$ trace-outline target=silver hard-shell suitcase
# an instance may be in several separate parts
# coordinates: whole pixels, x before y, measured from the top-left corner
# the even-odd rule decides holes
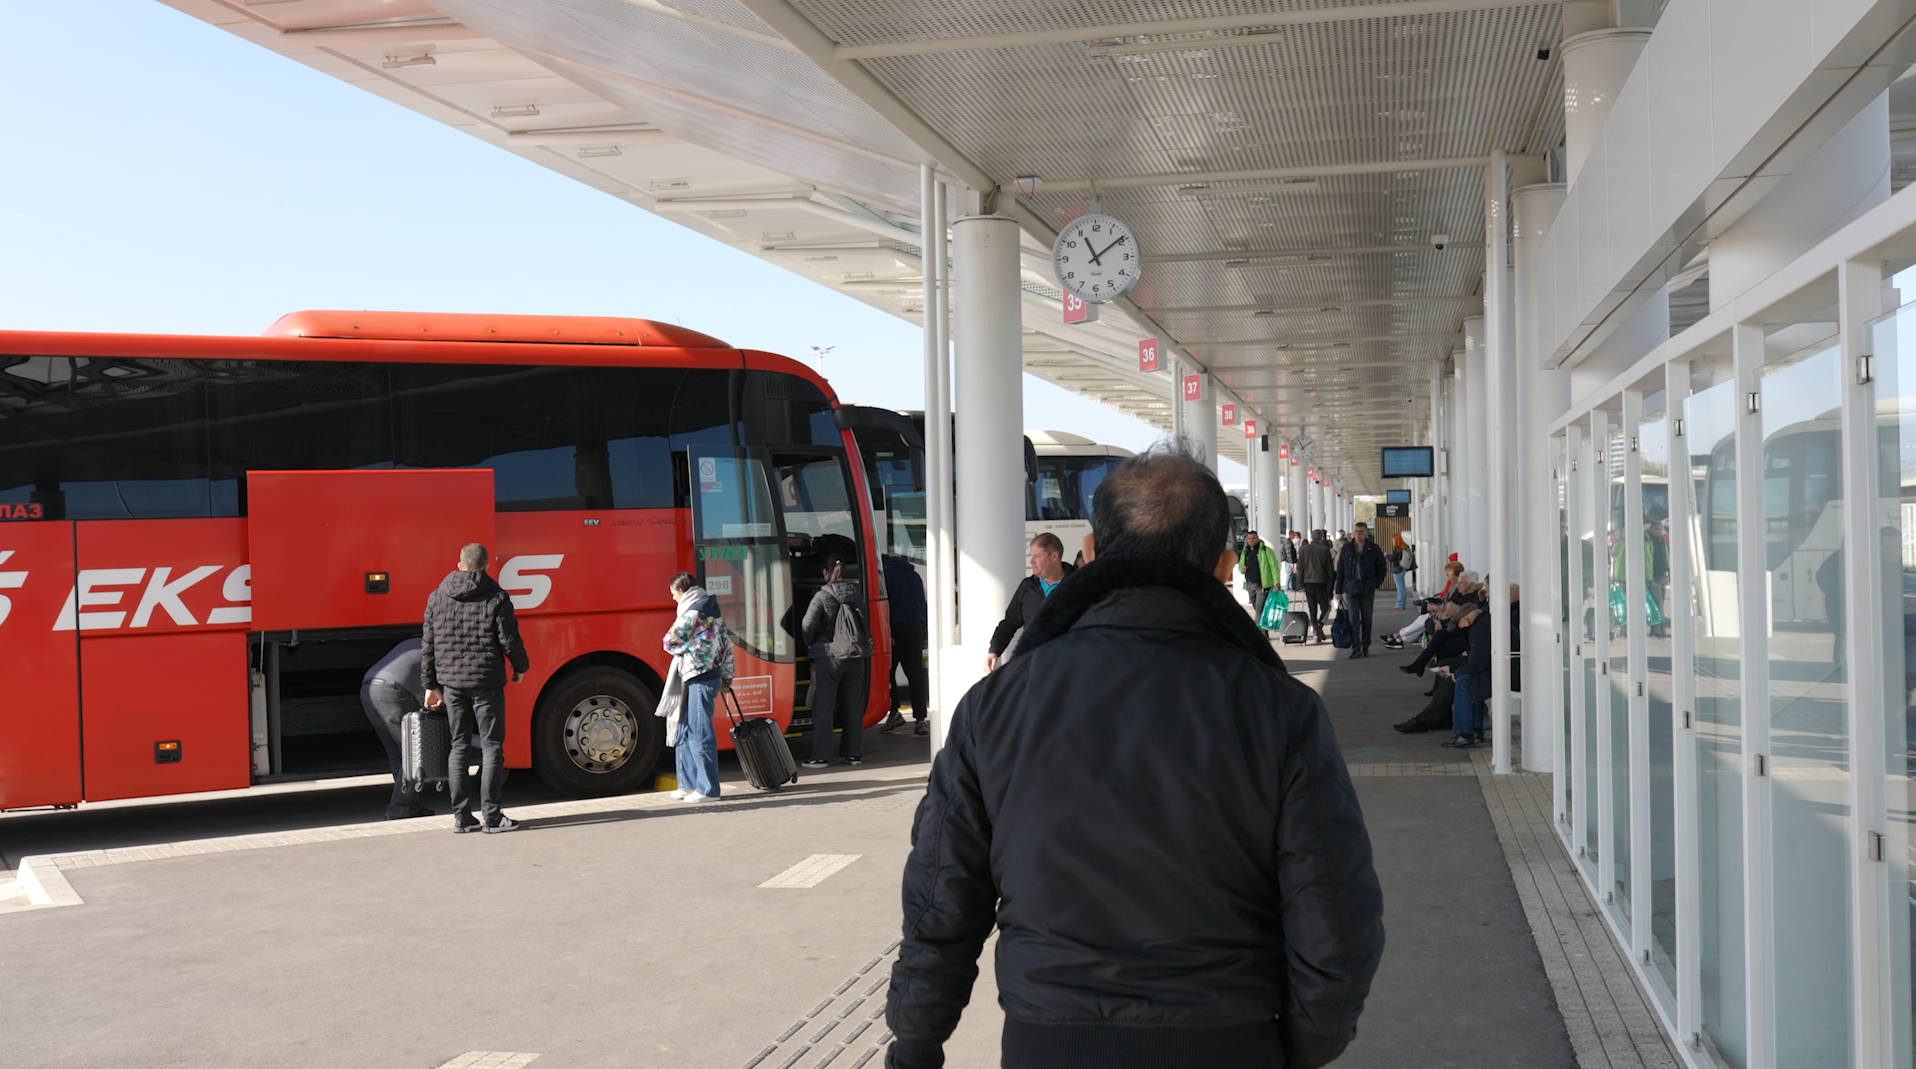
[[[448,777],[450,746],[450,730],[447,717],[443,711],[431,711],[422,709],[406,713],[402,718],[400,743],[402,778],[411,790],[418,793],[431,784],[444,791]]]

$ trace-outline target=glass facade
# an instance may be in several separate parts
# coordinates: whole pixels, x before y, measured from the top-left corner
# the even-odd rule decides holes
[[[1747,1047],[1744,945],[1742,750],[1739,616],[1737,587],[1736,388],[1727,380],[1693,394],[1685,404],[1683,447],[1688,456],[1691,507],[1683,536],[1688,539],[1692,601],[1688,615],[1692,641],[1698,842],[1699,1025],[1706,1049],[1721,1065],[1742,1069]]]
[[[1916,815],[1916,306],[1910,306],[1873,324],[1876,386],[1871,433],[1875,461],[1872,563],[1887,578],[1880,601],[1881,669],[1876,681],[1886,698],[1882,704],[1884,803],[1881,850],[1885,898],[1888,903],[1886,951],[1889,955],[1887,1008],[1891,1037],[1890,1065],[1916,1065],[1910,1036],[1916,1029],[1916,983],[1912,983],[1912,933],[1916,933],[1916,875],[1911,853],[1916,844],[1911,822]]]
[[[1789,1022],[1776,1028],[1776,1065],[1850,1066],[1849,841],[1850,836],[1848,695],[1843,617],[1845,587],[1843,481],[1840,429],[1841,360],[1836,345],[1766,366],[1761,379],[1759,416],[1762,438],[1763,546],[1769,591],[1767,641],[1770,749],[1765,777],[1769,780],[1775,1004]]]
[[[1595,452],[1586,438],[1579,452],[1573,478],[1573,529],[1578,532],[1578,583],[1580,590],[1576,638],[1579,682],[1580,738],[1579,757],[1572,767],[1578,768],[1583,801],[1577,809],[1587,864],[1595,867],[1600,858],[1599,839],[1597,740],[1598,651],[1595,646],[1594,629],[1597,623],[1595,573],[1597,569],[1596,536],[1591,489],[1597,472]]]
[[[1672,641],[1669,619],[1670,560],[1669,533],[1670,422],[1657,400],[1657,412],[1640,423],[1638,465],[1641,488],[1644,569],[1645,659],[1645,701],[1647,713],[1650,826],[1649,861],[1651,961],[1669,992],[1677,987],[1675,812]]]
[[[1609,891],[1625,922],[1632,920],[1631,853],[1630,717],[1631,713],[1629,646],[1632,618],[1629,592],[1629,554],[1638,551],[1640,539],[1629,531],[1626,507],[1628,486],[1633,482],[1635,455],[1621,432],[1608,436],[1602,465],[1605,482],[1605,553],[1603,578],[1606,599],[1605,658],[1607,706],[1602,719],[1611,746],[1607,771],[1610,780],[1611,842],[1605,856],[1609,859]]]

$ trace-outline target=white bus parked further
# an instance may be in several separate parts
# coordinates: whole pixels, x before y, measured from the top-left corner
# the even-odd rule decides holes
[[[1026,482],[1026,540],[1043,532],[1054,533],[1062,542],[1064,559],[1069,563],[1077,558],[1085,535],[1091,531],[1092,499],[1098,485],[1119,462],[1135,454],[1121,447],[1099,444],[1088,438],[1062,431],[1026,430],[1036,456],[1033,477]]]

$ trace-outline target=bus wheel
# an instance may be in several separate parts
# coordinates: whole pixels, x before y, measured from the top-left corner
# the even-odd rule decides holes
[[[533,721],[533,757],[535,770],[551,788],[575,797],[628,793],[648,785],[663,746],[664,722],[653,714],[658,700],[644,684],[626,672],[606,667],[587,667],[562,678],[542,699]]]

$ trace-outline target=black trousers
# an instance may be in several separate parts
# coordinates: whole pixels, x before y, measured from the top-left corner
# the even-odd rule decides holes
[[[847,758],[862,757],[862,733],[869,679],[868,659],[836,660],[819,648],[815,648],[812,657],[812,680],[813,760],[828,761],[832,755],[834,726],[844,728],[839,751]]]
[[[504,717],[504,688],[469,688],[445,687],[443,694],[452,739],[449,757],[449,788],[455,822],[471,816],[471,779],[469,769],[469,735],[478,734],[481,744],[480,806],[483,822],[488,826],[496,824],[502,816],[501,804],[508,771],[503,763]]]
[[[1304,588],[1308,601],[1310,624],[1313,630],[1321,635],[1325,625],[1332,615],[1330,608],[1331,592],[1331,585],[1327,583],[1306,583]]]
[[[383,680],[374,680],[362,684],[360,691],[362,707],[387,756],[394,786],[386,811],[387,818],[403,817],[412,806],[418,803],[417,795],[407,787],[403,779],[400,744],[402,720],[405,714],[419,709],[419,704],[403,687]]]
[[[1431,661],[1467,652],[1468,640],[1466,635],[1456,630],[1440,630],[1432,638],[1429,644],[1409,666],[1418,673],[1422,673]]]
[[[1372,588],[1344,594],[1345,606],[1350,616],[1354,647],[1368,652],[1372,639],[1372,628],[1376,590]]]
[[[915,721],[923,721],[927,715],[929,700],[928,678],[923,655],[927,645],[925,630],[916,627],[894,628],[892,632],[894,662],[903,671],[906,681],[905,690]],[[894,690],[891,711],[895,714],[899,709]]]

